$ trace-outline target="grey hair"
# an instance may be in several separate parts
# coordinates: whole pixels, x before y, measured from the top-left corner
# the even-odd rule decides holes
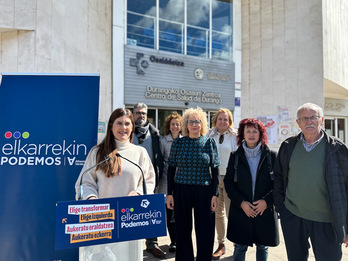
[[[300,111],[305,110],[313,110],[317,112],[319,117],[322,118],[324,116],[323,111],[323,109],[319,106],[315,104],[311,103],[306,103],[302,105],[297,109],[297,118],[299,118],[299,115]]]
[[[148,110],[148,106],[144,103],[139,103],[135,104],[133,108],[133,112],[138,108],[144,108],[147,112]]]

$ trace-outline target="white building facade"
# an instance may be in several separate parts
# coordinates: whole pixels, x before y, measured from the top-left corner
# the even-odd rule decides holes
[[[324,108],[326,130],[347,142],[348,102],[348,36],[348,3],[324,0],[304,1],[297,0],[263,1],[250,0],[240,1],[204,0],[97,0],[87,1],[31,0],[23,1],[8,0],[0,2],[0,72],[71,73],[100,73],[100,94],[99,121],[106,122],[113,109],[124,106],[131,107],[137,102],[147,103],[150,108],[149,118],[159,127],[163,126],[164,117],[173,111],[183,112],[187,107],[199,106],[206,110],[210,118],[219,107],[226,107],[233,111],[236,124],[243,117],[258,117],[270,126],[271,145],[278,146],[284,138],[298,131],[295,121],[296,108],[306,102],[315,102]]]

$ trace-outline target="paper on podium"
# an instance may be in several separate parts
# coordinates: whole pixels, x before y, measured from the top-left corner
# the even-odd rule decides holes
[[[94,200],[72,201],[58,202],[56,208],[56,235],[55,246],[56,250],[109,243],[147,238],[152,238],[166,235],[165,208],[164,194],[152,194],[154,195],[132,196],[128,197],[108,198]]]

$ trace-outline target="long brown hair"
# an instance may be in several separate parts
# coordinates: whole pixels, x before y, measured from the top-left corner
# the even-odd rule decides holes
[[[132,143],[134,135],[135,125],[133,116],[130,110],[122,108],[118,108],[110,115],[107,127],[106,137],[103,140],[98,146],[98,151],[96,157],[96,162],[98,163],[102,161],[110,155],[111,159],[107,164],[101,164],[95,169],[99,169],[103,171],[107,177],[111,177],[115,175],[121,175],[121,159],[115,155],[117,152],[115,137],[113,134],[112,129],[114,123],[116,119],[124,116],[128,116],[132,123],[132,131],[129,138],[130,142]]]

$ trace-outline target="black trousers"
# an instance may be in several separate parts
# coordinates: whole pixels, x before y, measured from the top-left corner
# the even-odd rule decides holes
[[[176,257],[176,261],[187,261],[194,260],[192,237],[192,228],[193,224],[192,217],[192,209],[194,216],[194,221],[196,237],[197,253],[196,261],[211,261],[214,243],[215,221],[215,213],[211,211],[212,187],[210,186],[187,185],[177,184],[176,182],[173,195],[174,197],[174,210],[176,226],[176,238],[177,242]]]
[[[316,261],[340,261],[342,257],[342,253],[341,244],[336,243],[336,237],[331,223],[317,222],[301,218],[295,215],[285,207],[280,211],[281,224],[286,247],[288,259],[290,261],[304,261],[308,260],[308,250],[310,246],[308,239],[310,238]]]
[[[166,207],[166,222],[169,235],[171,242],[172,243],[176,244],[176,228],[175,222],[174,211]]]

